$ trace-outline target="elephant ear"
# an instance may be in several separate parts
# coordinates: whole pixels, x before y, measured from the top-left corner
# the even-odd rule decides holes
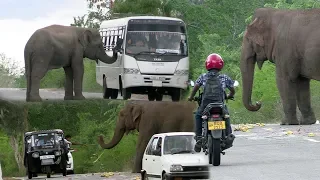
[[[139,124],[142,117],[143,111],[143,107],[140,105],[136,105],[138,104],[134,105],[133,104],[131,111],[132,116],[132,120],[135,125],[135,127],[139,132]]]
[[[257,44],[262,47],[264,46],[264,37],[263,39],[264,32],[266,29],[265,22],[260,18],[255,18],[253,22],[247,26],[247,30],[246,31],[245,36],[253,42]]]
[[[89,44],[91,43],[93,37],[93,33],[89,30],[86,30],[80,35],[79,40],[80,44],[84,47],[85,50],[88,45]]]

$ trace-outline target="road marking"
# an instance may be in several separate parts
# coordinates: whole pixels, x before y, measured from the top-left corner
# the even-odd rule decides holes
[[[314,139],[308,138],[305,139],[312,142],[316,142],[319,143],[320,141]]]

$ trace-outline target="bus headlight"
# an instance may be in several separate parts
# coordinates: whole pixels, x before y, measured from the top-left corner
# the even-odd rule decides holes
[[[188,75],[189,74],[189,70],[175,70],[175,73],[173,74],[178,75]]]
[[[124,74],[139,74],[140,73],[139,69],[133,68],[124,68]]]
[[[170,171],[173,172],[178,172],[183,171],[183,169],[181,165],[177,164],[174,164],[170,166]]]

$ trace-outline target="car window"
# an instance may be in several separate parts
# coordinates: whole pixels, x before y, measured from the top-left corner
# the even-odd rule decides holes
[[[154,155],[151,153],[153,152],[151,151],[156,149],[156,146],[158,142],[158,137],[154,137],[152,141],[147,149],[146,154],[149,155]]]
[[[156,147],[155,147],[153,152],[152,153],[153,155],[160,156],[161,154],[162,140],[162,138],[160,137],[157,142]]]

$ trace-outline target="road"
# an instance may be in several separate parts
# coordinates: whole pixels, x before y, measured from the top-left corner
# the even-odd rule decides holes
[[[211,167],[211,173],[212,177],[209,179],[220,180],[293,180],[320,180],[320,125],[318,124],[307,126],[280,126],[276,124],[271,124],[260,127],[256,126],[249,131],[251,132],[234,131],[236,138],[234,142],[234,147],[230,148],[222,158],[221,165],[217,167]],[[100,179],[121,180],[128,179],[126,180],[135,179],[139,174],[123,173],[120,174],[116,174],[107,178],[100,177],[100,174],[72,175],[64,178],[60,175],[53,176],[55,180],[68,180],[73,179],[84,180],[89,179],[91,180]],[[313,133],[314,137],[309,137],[309,133]],[[44,179],[44,176],[35,178],[36,179]],[[294,134],[285,134],[291,132]]]
[[[14,101],[25,101],[26,97],[26,89],[22,88],[0,88],[0,97],[3,99]],[[64,90],[62,89],[39,89],[40,95],[43,100],[63,100],[64,96]],[[101,93],[83,92],[83,95],[88,99],[101,99],[103,98],[103,94]],[[142,95],[132,94],[132,100],[148,100],[146,95]],[[162,101],[171,101],[171,98],[168,96],[164,96]],[[122,99],[122,97],[119,93],[118,98],[118,99]]]

